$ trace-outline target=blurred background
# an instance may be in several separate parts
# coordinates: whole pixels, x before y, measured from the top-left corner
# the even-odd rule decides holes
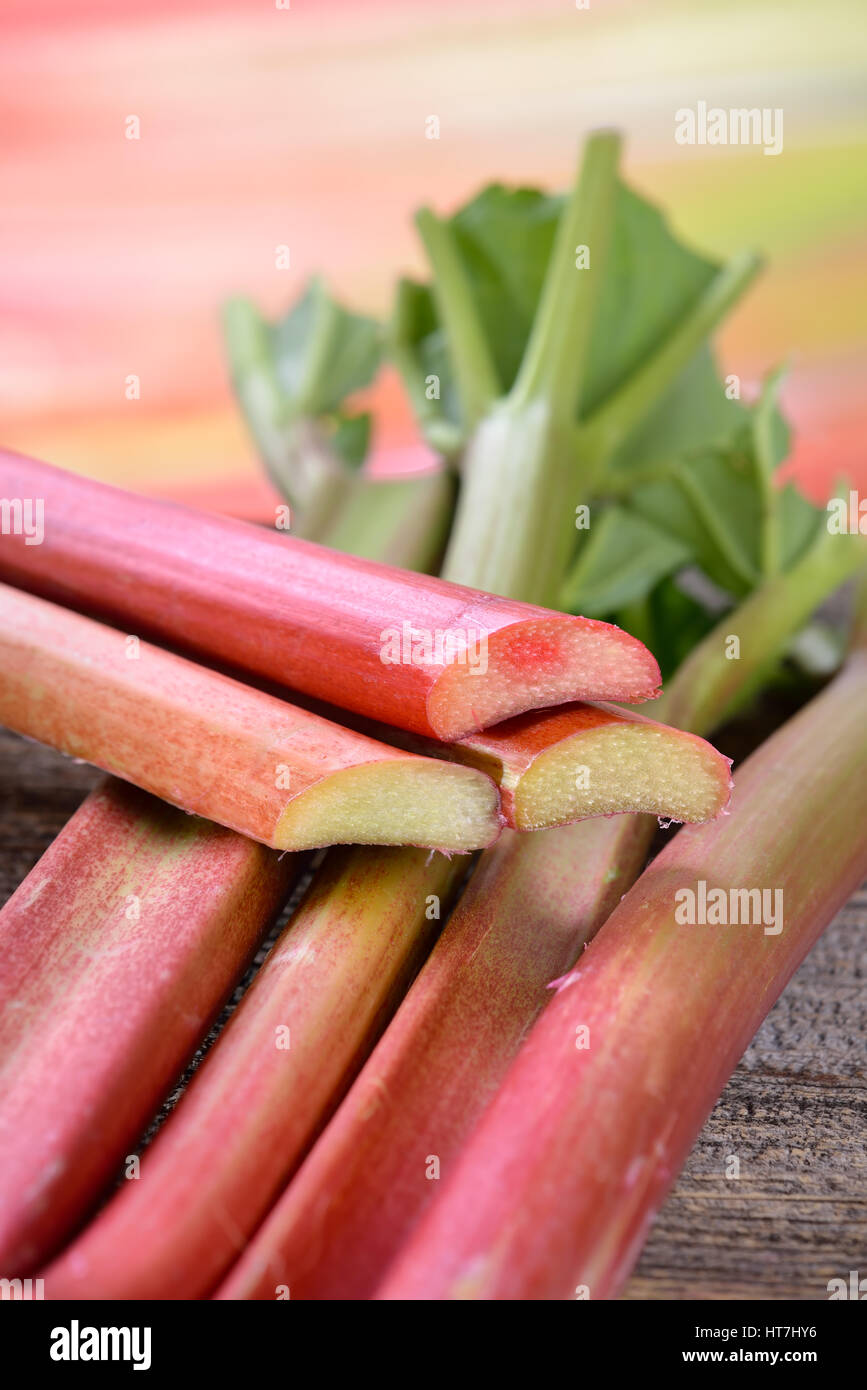
[[[110,0],[5,0],[0,65],[0,439],[6,445],[104,480],[249,516],[265,514],[271,499],[233,404],[220,343],[218,305],[231,292],[251,293],[270,314],[284,309],[318,269],[353,307],[384,313],[396,273],[422,268],[410,212],[424,201],[445,212],[490,179],[562,187],[569,180],[582,136],[590,126],[617,125],[627,132],[626,175],[667,209],[674,225],[703,249],[722,255],[747,244],[767,254],[768,269],[719,340],[723,364],[749,384],[781,359],[792,366],[783,398],[796,427],[792,468],[818,501],[841,473],[867,492],[863,426],[867,417],[867,28],[860,0],[731,0],[724,5],[682,0],[592,0],[584,10],[570,0]],[[784,150],[771,158],[758,147],[677,146],[674,111],[701,101],[720,106],[784,108]],[[375,389],[377,467],[412,467],[424,459],[395,380],[386,375]],[[125,399],[130,374],[140,377],[140,400]],[[290,268],[274,265],[277,245],[290,247]],[[431,115],[439,117],[440,139],[424,136]],[[128,139],[129,117],[138,117],[140,139]]]

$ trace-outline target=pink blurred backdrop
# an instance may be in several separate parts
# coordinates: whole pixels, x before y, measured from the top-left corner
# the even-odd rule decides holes
[[[218,304],[229,292],[246,291],[277,313],[319,268],[358,307],[384,312],[395,273],[422,267],[409,213],[423,201],[445,210],[490,178],[562,186],[568,180],[582,134],[595,124],[619,125],[628,133],[627,173],[667,208],[680,232],[719,255],[750,244],[767,252],[770,268],[721,337],[724,365],[750,382],[782,358],[792,363],[785,402],[798,427],[793,465],[818,498],[841,472],[867,490],[863,440],[867,305],[867,212],[865,87],[867,28],[856,0],[735,2],[725,6],[593,0],[585,11],[568,0],[374,0],[292,0],[288,10],[269,0],[6,0],[0,54],[0,187],[0,439],[8,445],[94,476],[247,514],[263,510],[269,496],[231,400],[217,327]],[[673,140],[674,110],[702,99],[712,105],[784,108],[785,151],[772,159],[756,148],[683,148]],[[380,412],[377,457],[397,465],[418,458],[418,446],[396,382],[387,375],[375,391]],[[125,400],[124,379],[133,372],[141,379],[141,400]],[[425,139],[425,119],[435,113],[442,123],[439,141]],[[291,248],[291,270],[275,269],[275,245]],[[141,139],[124,138],[129,115],[140,118]]]

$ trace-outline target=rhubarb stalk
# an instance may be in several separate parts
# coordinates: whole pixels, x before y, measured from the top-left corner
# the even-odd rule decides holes
[[[224,1298],[273,1298],[276,1284],[289,1284],[298,1298],[368,1298],[438,1189],[424,1160],[436,1158],[436,1171],[446,1176],[547,997],[548,982],[567,971],[641,870],[657,823],[652,817],[623,815],[519,837],[506,830],[497,847],[485,854],[418,979],[335,1117],[221,1289]],[[839,536],[840,549],[829,551],[821,537],[796,574],[792,605],[780,604],[778,580],[769,581],[723,619],[702,644],[703,662],[684,662],[664,698],[707,733],[722,719],[733,701],[768,659],[782,651],[809,611],[864,562],[863,542]],[[726,660],[727,640],[732,633],[740,636],[742,660]],[[374,1104],[377,1095],[388,1096],[388,1106]]]
[[[40,545],[30,545],[25,534],[4,536],[0,554],[0,577],[55,600],[89,608],[142,632],[384,722],[447,741],[529,709],[570,699],[643,700],[658,692],[659,668],[642,644],[612,625],[552,612],[350,556],[261,528],[116,490],[14,455],[0,453],[0,495],[44,502],[44,535]]]
[[[108,1182],[201,1038],[284,900],[300,861],[278,856],[253,841],[170,808],[134,788],[108,779],[91,793],[0,912],[0,1055],[0,1268],[7,1275],[26,1275],[56,1250]]]
[[[464,1038],[451,1036],[464,1067],[463,1073],[457,1070],[458,1111],[451,1126],[440,1123],[440,1131],[435,1142],[442,1140],[446,1163],[465,1133],[464,1123],[478,1114],[478,1106],[489,1093],[486,1088],[480,1102],[478,1078],[474,1070],[476,1058],[467,1044],[476,1021],[475,1007],[480,994],[489,1003],[489,1011],[505,1019],[509,1014],[507,1002],[512,996],[514,979],[520,986],[514,993],[518,1005],[511,1016],[511,1025],[496,1035],[493,1051],[502,1043],[501,1055],[492,1065],[487,1087],[493,1084],[512,1054],[518,1037],[542,1002],[545,994],[544,986],[551,974],[564,970],[580,944],[580,925],[572,919],[564,926],[565,941],[546,940],[541,943],[537,974],[533,980],[527,981],[521,972],[527,961],[519,949],[515,951],[516,975],[509,974],[510,945],[532,938],[531,913],[538,901],[562,910],[571,886],[577,892],[587,888],[593,899],[588,905],[588,921],[595,922],[597,907],[604,914],[607,894],[609,906],[637,867],[624,863],[622,880],[609,874],[610,861],[606,860],[604,873],[583,872],[577,867],[574,881],[551,875],[550,882],[560,887],[561,897],[548,900],[543,878],[541,892],[532,883],[516,888],[520,877],[517,866],[523,862],[529,846],[539,842],[539,852],[562,841],[568,848],[563,850],[563,858],[574,864],[579,857],[572,847],[573,830],[551,832],[545,836],[524,837],[520,842],[521,855],[516,855],[515,903],[520,902],[521,914],[516,910],[512,917],[513,931],[505,933],[505,939],[488,941],[496,932],[482,932],[463,957],[459,950],[454,953],[452,969],[441,984],[438,997],[441,1004],[448,998],[459,997],[468,1013],[467,1034]],[[565,550],[565,530],[571,527],[572,494],[575,484],[572,465],[567,465],[574,433],[563,425],[563,412],[552,408],[552,394],[542,391],[531,396],[520,422],[523,433],[523,449],[515,444],[512,466],[497,474],[499,447],[496,423],[498,408],[483,420],[472,445],[473,457],[487,461],[488,489],[482,489],[491,504],[491,513],[484,512],[485,535],[497,541],[498,526],[505,540],[499,549],[498,573],[488,581],[496,588],[534,598],[551,588],[544,577],[548,555],[546,548],[552,533],[562,538]],[[473,509],[465,506],[463,560],[459,565],[452,555],[453,577],[473,583],[483,573],[496,546],[479,546],[466,517]],[[557,351],[546,349],[556,374],[568,375],[567,359],[586,330],[587,325],[571,316],[569,333],[577,335],[574,342],[563,342]],[[586,822],[581,828],[582,837],[597,834],[606,842],[621,827],[627,827],[627,842],[630,854],[635,857],[628,829],[636,822],[624,817],[619,820]],[[549,486],[541,490],[535,487],[535,468],[540,455],[539,444],[544,446],[543,464],[550,469],[545,475]],[[470,962],[478,965],[472,996],[459,994],[462,973],[469,975]],[[408,1206],[416,1205],[409,1213],[409,1220],[418,1209],[417,1194],[414,1187],[408,1201],[404,1200],[403,1217],[407,1217]],[[333,891],[331,910],[337,911],[345,885],[337,883]],[[374,877],[379,855],[367,854],[367,873]],[[575,373],[576,381],[566,384],[576,400],[579,393],[581,373]],[[594,253],[602,264],[603,242],[594,236]],[[369,1289],[378,1272],[375,1266],[365,1270]],[[527,1001],[521,994],[521,987],[527,987],[535,1002],[525,1008]],[[494,443],[490,449],[482,448],[484,431]],[[507,837],[503,850],[509,845],[520,846],[517,837]],[[599,170],[605,162],[597,155],[591,161]],[[449,1022],[443,1022],[440,1032],[449,1037]],[[537,571],[542,575],[538,589],[532,587]],[[552,329],[555,339],[563,332],[555,322]],[[247,1169],[251,1181],[255,1181],[255,1165]],[[346,1158],[354,1157],[352,1148],[343,1151]],[[543,518],[539,512],[539,506],[548,507]],[[470,487],[468,482],[463,492],[466,499]],[[485,859],[480,872],[484,871],[490,861]],[[403,1095],[402,1090],[401,1097],[393,1102],[399,1108]],[[380,1260],[389,1253],[379,1249]],[[451,1074],[447,1069],[442,1076],[447,1079]],[[510,536],[517,544],[506,544]],[[273,1288],[264,1295],[274,1297]],[[425,1181],[428,1193],[433,1184]],[[594,870],[602,859],[592,862]],[[563,273],[563,266],[551,273]],[[666,383],[660,377],[659,390]],[[391,1028],[384,1041],[393,1034]],[[552,573],[551,580],[561,577]]]
[[[687,828],[657,857],[596,937],[539,1020],[445,1186],[384,1282],[380,1298],[595,1299],[616,1297],[631,1270],[653,1218],[723,1086],[762,1020],[825,927],[867,873],[867,731],[862,714],[867,694],[867,655],[861,650],[829,688],[768,740],[737,773],[731,816],[707,826]]]
[[[438,1170],[446,1172],[544,1001],[549,980],[568,965],[642,867],[652,820],[621,817],[520,838],[506,835],[495,851],[485,855],[431,957],[337,1115],[221,1290],[221,1297],[274,1297],[275,1283],[288,1283],[297,1297],[369,1297],[379,1276],[436,1188]],[[446,560],[449,577],[491,584],[505,592],[539,598],[562,573],[545,577],[550,536],[562,525],[576,464],[568,464],[574,431],[566,420],[581,391],[580,348],[588,328],[579,315],[557,319],[554,306],[573,295],[588,295],[585,312],[592,312],[593,288],[575,269],[573,242],[590,240],[578,231],[594,226],[593,253],[601,267],[617,144],[605,135],[592,142],[550,267],[543,314],[510,403],[493,407],[473,436],[464,464],[463,511]],[[661,392],[680,367],[679,353],[667,352],[653,378]],[[537,466],[547,470],[543,489],[538,486]]]
[[[370,1297],[381,1275],[456,1158],[472,1124],[490,1098],[529,1023],[547,1001],[547,982],[570,968],[581,941],[603,922],[642,867],[646,849],[632,835],[633,816],[584,821],[577,847],[572,826],[524,836],[508,831],[482,859],[428,960],[340,1108],[218,1292],[223,1299],[275,1299],[287,1286],[293,1299],[353,1299]]]
[[[396,750],[190,661],[30,595],[0,586],[0,653],[4,675],[0,688],[0,723],[91,762],[175,804],[280,849],[302,849],[337,843],[413,843],[464,852],[495,840],[499,827],[498,796],[491,782],[477,771]]]
[[[459,864],[418,851],[365,851],[352,849],[331,854],[298,912],[278,940],[245,997],[142,1160],[140,1181],[128,1182],[72,1246],[44,1273],[47,1298],[192,1298],[205,1296],[237,1255],[341,1095],[404,989],[461,875]]]
[[[218,977],[224,994],[244,968],[238,950],[234,963],[221,938],[234,929],[241,937],[249,914],[260,906],[259,933],[265,925],[251,865],[272,874],[285,887],[295,864],[246,839],[171,810],[122,783],[108,783],[105,794],[94,793],[56,842],[20,889],[0,920],[6,965],[3,975],[9,1020],[48,1012],[76,1023],[88,1047],[55,1049],[43,1100],[54,1112],[51,1124],[44,1115],[37,1069],[44,1052],[32,1028],[10,1104],[20,1107],[7,1150],[8,1162],[35,1165],[46,1146],[44,1189],[52,1197],[50,1211],[29,1212],[33,1189],[26,1183],[8,1187],[9,1239],[4,1266],[25,1271],[52,1252],[91,1204],[111,1168],[129,1151],[193,1044],[172,1047],[178,1033],[197,1041],[215,1007],[213,983]],[[273,1057],[273,1021],[305,989],[320,1012],[358,994],[363,1006],[337,1027],[342,1046],[332,1049],[328,1076],[315,1075],[315,1037],[308,1039],[309,1086],[304,1071],[287,1077],[285,1104],[296,1146],[302,1150],[323,1114],[330,1076],[339,1078],[370,1045],[370,1020],[384,1018],[464,869],[439,858],[431,865],[420,851],[366,857],[362,882],[355,853],[335,862],[322,882],[330,887],[329,912],[306,905],[264,967],[264,986],[229,1027],[255,1051],[257,1037],[265,1057]],[[422,514],[440,527],[451,489],[421,478],[417,488],[370,482],[367,503],[361,479],[343,516],[356,519],[360,543],[371,534],[368,518],[385,544],[417,538],[419,561],[429,541],[414,524]],[[115,901],[91,852],[93,843],[119,847],[155,844],[163,857],[154,864],[140,919],[148,927],[136,950],[116,950]],[[274,1158],[255,1144],[223,1167],[206,1193],[188,1194],[185,1215],[213,1248],[226,1233],[219,1219],[221,1182],[232,1192],[247,1179],[250,1195],[260,1192],[257,1164]],[[108,1001],[130,992],[126,961],[149,986],[121,1031]],[[262,1090],[273,1133],[280,1133],[281,1115],[274,1086]],[[93,974],[64,965],[68,953],[77,961],[83,949],[85,965],[96,950],[104,968]],[[391,541],[371,511],[388,490]],[[247,1220],[254,1224],[267,1204],[267,1196],[247,1201]],[[156,1025],[144,1006],[152,1001],[158,1010],[171,999],[173,1010]],[[246,1027],[264,998],[263,1016],[252,1042]],[[61,910],[42,879],[55,881],[68,910]],[[21,907],[38,898],[45,910],[22,917]],[[104,1146],[91,1144],[93,1114]],[[330,989],[317,988],[315,960]],[[33,973],[35,955],[43,955],[47,969]],[[128,895],[120,904],[134,916],[135,898]],[[62,1016],[55,995],[65,979]],[[180,828],[169,847],[165,840],[171,827]],[[128,886],[133,896],[139,884],[134,873]],[[45,1030],[53,1041],[62,1023]],[[200,1074],[212,1076],[207,1057]],[[184,1143],[175,1149],[183,1165]],[[124,916],[119,928],[132,932]]]

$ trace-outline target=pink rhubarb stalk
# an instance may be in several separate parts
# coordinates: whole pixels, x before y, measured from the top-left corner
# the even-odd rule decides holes
[[[299,862],[205,821],[185,815],[122,783],[107,780],[92,792],[0,912],[0,1271],[7,1277],[25,1276],[52,1253],[91,1207],[141,1133],[242,971],[286,896]]]
[[[416,756],[375,741],[202,666],[34,596],[0,585],[0,724],[93,763],[171,802],[279,849],[303,849],[341,842],[426,845],[463,852],[492,842],[499,832],[498,795],[490,780],[472,769]]]
[[[656,822],[648,816],[622,816],[524,836],[506,835],[483,859],[450,922],[390,1028],[326,1132],[224,1286],[223,1297],[273,1297],[274,1283],[290,1283],[297,1297],[369,1297],[388,1264],[437,1190],[437,1181],[420,1176],[426,1155],[437,1157],[444,1177],[547,998],[547,982],[565,971],[641,870]],[[701,663],[686,662],[665,696],[703,733],[719,720],[740,688],[728,673],[735,664],[742,682],[751,681],[809,613],[864,560],[857,538],[843,537],[845,550],[821,540],[792,575],[792,603],[781,611],[777,583],[761,587],[704,640]],[[734,664],[725,658],[727,634],[734,630],[742,637],[742,660]],[[389,1096],[387,1107],[371,1103],[379,1093]]]
[[[123,492],[9,453],[0,453],[0,496],[20,503],[20,523],[0,539],[0,578],[74,606],[92,608],[111,620],[386,723],[448,741],[529,709],[576,699],[639,701],[653,696],[659,685],[658,664],[640,642],[610,624],[565,615],[340,553],[277,532]]]
[[[72,1246],[44,1273],[47,1298],[118,1298],[175,1299],[204,1297],[240,1252],[339,1099],[403,991],[462,873],[460,863],[414,850],[347,850],[330,855],[298,912],[278,940],[248,992],[142,1160],[140,1180],[127,1183]]]
[[[288,1285],[293,1299],[369,1298],[383,1270],[438,1187],[437,1174],[447,1172],[514,1053],[520,1037],[548,999],[547,982],[570,967],[583,939],[603,922],[643,864],[645,848],[632,834],[633,816],[583,822],[580,849],[573,852],[574,827],[525,836],[506,831],[496,847],[485,855],[425,966],[334,1118],[220,1290],[219,1297],[274,1299],[278,1286]]]
[[[862,715],[867,697],[867,657],[860,651],[829,688],[766,742],[737,773],[730,818],[684,830],[652,863],[557,990],[445,1185],[384,1281],[379,1297],[387,1299],[603,1299],[616,1297],[634,1265],[649,1226],[723,1086],[762,1020],[825,927],[867,873],[867,726]]]

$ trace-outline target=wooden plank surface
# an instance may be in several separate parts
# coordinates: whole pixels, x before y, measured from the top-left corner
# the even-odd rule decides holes
[[[867,1278],[867,1085],[865,1081],[864,992],[867,891],[862,890],[836,919],[765,1022],[707,1122],[684,1171],[660,1213],[625,1297],[633,1299],[827,1299],[827,1281],[856,1269]],[[43,852],[101,774],[0,729],[0,900],[2,904]],[[740,1177],[727,1178],[731,1155],[738,1159]]]

